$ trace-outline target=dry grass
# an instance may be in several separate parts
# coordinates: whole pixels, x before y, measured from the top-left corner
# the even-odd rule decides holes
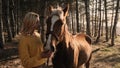
[[[93,45],[93,50],[100,48],[98,49],[100,50],[94,53],[93,52],[93,56],[91,64],[91,68],[120,68],[120,37],[116,37],[118,38],[115,40],[115,46],[111,47],[109,47],[110,41],[108,42],[102,43],[101,41],[99,44],[95,45]]]

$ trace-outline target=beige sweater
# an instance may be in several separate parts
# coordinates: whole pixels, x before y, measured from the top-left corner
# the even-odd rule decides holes
[[[43,64],[47,61],[47,58],[41,58],[41,56],[40,55],[43,50],[43,47],[40,37],[32,36],[26,35],[28,36],[22,36],[19,43],[19,56],[22,62],[22,65],[26,68],[30,68],[39,66]]]

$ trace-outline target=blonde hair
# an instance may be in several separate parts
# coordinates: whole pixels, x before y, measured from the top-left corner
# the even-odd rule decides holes
[[[36,28],[36,26],[40,24],[38,21],[39,21],[39,14],[32,12],[28,12],[25,16],[23,20],[22,28],[21,29],[20,33],[25,34],[25,35],[30,34],[30,35],[33,34],[33,33]]]

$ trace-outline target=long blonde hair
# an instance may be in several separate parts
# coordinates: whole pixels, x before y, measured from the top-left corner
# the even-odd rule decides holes
[[[22,28],[21,29],[20,33],[25,34],[25,35],[30,34],[30,35],[33,34],[33,33],[36,28],[36,26],[40,24],[39,21],[39,14],[32,12],[28,12],[25,16],[23,20]]]

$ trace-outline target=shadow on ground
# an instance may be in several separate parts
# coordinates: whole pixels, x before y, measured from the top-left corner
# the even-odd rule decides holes
[[[4,61],[9,60],[16,58],[18,58],[18,48],[17,44],[13,43],[8,43],[4,45],[4,49],[0,49],[0,61]]]

